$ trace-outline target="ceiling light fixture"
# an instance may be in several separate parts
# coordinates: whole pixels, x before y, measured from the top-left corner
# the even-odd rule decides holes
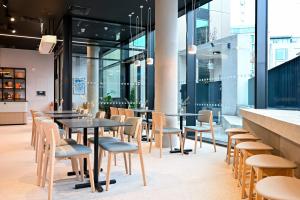
[[[150,36],[151,30],[151,7],[149,7],[148,10],[147,29],[148,39],[149,39],[148,42],[149,49],[147,49],[147,61],[146,59],[147,65],[153,65],[154,61],[154,60],[151,55],[152,51],[152,47],[151,49],[152,44],[151,35]]]
[[[16,30],[14,29],[11,31],[14,35],[16,32]]]
[[[140,67],[141,65],[141,63],[138,57],[138,55],[135,56],[136,60],[135,59],[134,63],[136,67]],[[136,19],[136,37],[138,35],[139,23],[139,16],[137,16]],[[134,46],[134,41],[133,43],[133,48]]]
[[[192,40],[191,44],[188,46],[188,54],[189,54],[193,55],[197,53],[197,47],[194,43],[195,29],[195,27],[193,27]],[[192,8],[194,20],[195,20],[195,16],[196,14],[195,15],[196,10],[195,12],[196,5],[196,0],[195,1],[193,0],[192,1]],[[185,4],[186,4],[186,0],[185,0]]]
[[[11,22],[15,22],[15,18],[13,17],[11,17],[10,20]]]

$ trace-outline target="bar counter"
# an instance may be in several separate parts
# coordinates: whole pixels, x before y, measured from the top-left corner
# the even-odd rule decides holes
[[[243,118],[243,127],[258,137],[262,139],[263,142],[270,145],[275,149],[273,153],[276,155],[279,155],[288,159],[295,162],[298,167],[296,171],[296,176],[300,178],[300,111],[283,110],[261,109],[240,109],[240,113]]]

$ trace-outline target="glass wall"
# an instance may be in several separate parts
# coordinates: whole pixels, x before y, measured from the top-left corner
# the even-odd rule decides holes
[[[224,132],[225,128],[242,126],[242,120],[239,114],[239,108],[253,106],[254,100],[254,68],[255,28],[255,0],[212,0],[211,2],[200,7],[195,10],[196,19],[195,28],[195,42],[197,46],[196,63],[196,111],[201,110],[208,109],[213,111],[213,118],[215,126],[216,138],[217,140],[226,142],[227,138]]]
[[[286,0],[284,3],[284,9],[282,2],[276,1],[268,1],[268,27],[269,33],[268,42],[269,46],[268,53],[268,103],[269,108],[286,109],[299,109],[300,103],[300,90],[299,92],[300,79],[300,27],[293,22],[295,20],[300,18],[300,0]]]

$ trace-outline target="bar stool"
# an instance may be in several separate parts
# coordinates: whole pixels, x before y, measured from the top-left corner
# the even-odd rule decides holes
[[[234,152],[233,167],[232,169],[234,173],[234,177],[237,178],[238,164],[238,162],[239,154],[237,154],[236,145],[242,142],[254,141],[255,142],[259,140],[261,140],[252,134],[245,133],[243,134],[238,134],[231,136],[231,140],[234,141]]]
[[[248,133],[250,132],[242,128],[228,128],[230,129],[226,129],[225,132],[226,132],[228,136],[228,140],[227,149],[226,157],[225,161],[226,160],[229,165],[230,163],[231,154],[234,152],[231,150],[232,141],[231,137],[234,135],[239,134]]]
[[[239,182],[241,185],[241,194],[242,198],[245,198],[246,179],[247,171],[247,166],[245,162],[247,158],[253,155],[264,154],[271,154],[271,152],[273,149],[272,147],[266,144],[258,142],[243,142],[236,145],[237,152],[238,150],[240,154],[239,157],[238,177]]]
[[[289,176],[293,177],[294,175],[294,171],[297,167],[296,164],[288,160],[278,156],[266,154],[262,154],[258,155],[255,155],[250,157],[246,160],[246,164],[250,166],[251,168],[250,178],[249,193],[249,199],[251,199],[253,195],[253,191],[255,178],[256,177],[257,181],[260,181],[263,177],[268,176]],[[260,195],[257,195],[256,199],[261,199]]]
[[[264,199],[281,200],[299,200],[300,198],[300,180],[292,177],[280,176],[275,176],[271,177],[268,177],[261,180],[256,184],[256,189],[257,193],[263,197]]]

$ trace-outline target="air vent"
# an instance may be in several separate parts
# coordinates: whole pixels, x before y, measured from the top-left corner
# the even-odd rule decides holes
[[[79,6],[74,5],[70,6],[69,11],[69,12],[75,15],[79,15],[86,16],[90,13],[91,8],[87,8]]]

